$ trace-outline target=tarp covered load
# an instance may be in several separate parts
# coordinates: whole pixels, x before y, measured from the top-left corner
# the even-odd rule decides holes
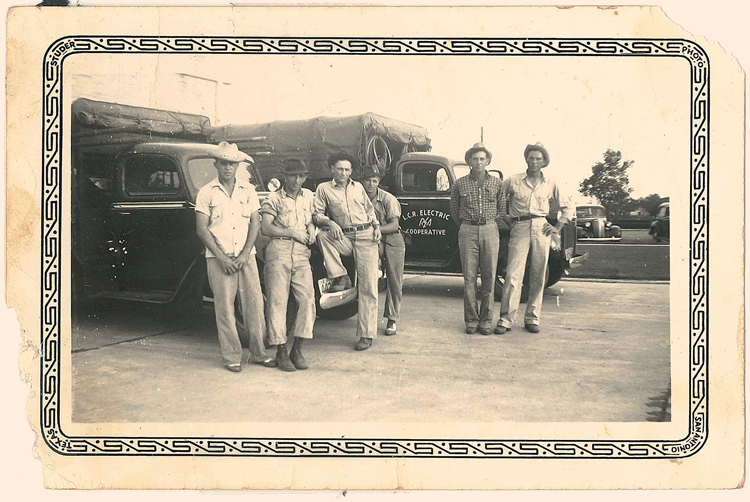
[[[430,151],[430,140],[425,128],[370,113],[360,115],[340,118],[324,117],[293,121],[278,121],[253,125],[229,125],[216,128],[211,136],[211,142],[228,141],[236,144],[239,148],[252,156],[266,182],[274,177],[280,178],[281,172],[277,161],[292,157],[302,158],[308,164],[310,171],[309,177],[317,180],[332,178],[327,163],[329,154],[344,151],[358,160],[360,165],[377,163],[383,170],[388,170],[403,153]]]
[[[212,129],[210,120],[207,116],[180,113],[92,100],[84,98],[79,98],[72,103],[72,130],[74,137],[78,137],[96,134],[117,134],[128,133],[164,136],[197,141],[205,142]]]

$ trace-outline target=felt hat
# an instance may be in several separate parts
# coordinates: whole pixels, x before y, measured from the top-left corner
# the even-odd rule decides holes
[[[252,162],[252,158],[243,152],[239,151],[236,144],[231,144],[225,141],[223,141],[218,144],[217,148],[212,151],[211,154],[214,158],[230,162],[238,162],[247,161]]]
[[[526,147],[524,151],[524,159],[528,159],[528,154],[532,151],[537,151],[541,152],[544,158],[544,164],[542,167],[548,166],[550,161],[550,157],[548,152],[545,147],[541,143],[537,142],[537,143],[533,145],[529,144]]]
[[[361,171],[360,180],[363,180],[375,177],[381,179],[386,174],[376,165],[370,165],[368,166],[363,166]]]
[[[305,175],[309,174],[309,170],[306,164],[302,159],[296,158],[288,158],[283,163],[283,173],[290,175]]]
[[[465,155],[465,162],[470,165],[471,156],[475,153],[479,151],[484,151],[487,156],[487,164],[490,164],[492,157],[492,155],[490,151],[486,149],[486,148],[482,142],[478,142],[473,145],[473,147],[468,150]]]

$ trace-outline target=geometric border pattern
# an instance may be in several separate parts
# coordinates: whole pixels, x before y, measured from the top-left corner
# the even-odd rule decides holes
[[[62,455],[295,457],[546,458],[683,458],[694,454],[704,446],[708,436],[708,274],[707,245],[708,237],[709,61],[705,51],[692,41],[681,39],[636,39],[486,38],[321,38],[207,37],[69,36],[56,41],[47,48],[43,63],[43,113],[42,252],[40,410],[44,442],[55,452]],[[129,53],[299,55],[415,56],[496,57],[530,56],[545,57],[658,57],[683,58],[688,62],[691,75],[690,185],[691,189],[690,230],[690,348],[689,352],[690,412],[689,426],[684,437],[676,440],[578,440],[418,439],[360,439],[312,438],[308,439],[187,437],[74,437],[66,435],[60,425],[60,343],[61,261],[62,155],[62,68],[64,60],[72,54],[97,53]]]

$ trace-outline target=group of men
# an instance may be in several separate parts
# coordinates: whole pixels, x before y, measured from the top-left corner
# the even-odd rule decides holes
[[[519,306],[527,259],[531,252],[529,272],[529,297],[524,317],[524,328],[531,333],[539,333],[542,301],[551,237],[559,234],[565,224],[570,222],[573,208],[566,205],[556,182],[545,177],[541,170],[550,163],[549,153],[541,143],[527,145],[523,153],[527,167],[526,172],[513,175],[504,180],[490,175],[486,170],[492,159],[492,153],[481,143],[477,143],[465,153],[465,162],[471,166],[470,173],[456,181],[451,191],[451,216],[459,228],[459,247],[464,279],[464,318],[467,334],[473,334],[479,331],[482,335],[503,334],[511,329]],[[502,297],[499,321],[493,330],[494,292],[499,246],[499,226],[502,222],[510,226],[508,261]],[[563,212],[555,226],[551,225],[545,220],[552,206]],[[478,273],[481,277],[480,302],[477,306],[476,289]]]
[[[377,335],[378,277],[379,256],[386,269],[388,286],[384,316],[388,318],[385,335],[396,335],[396,323],[399,318],[405,247],[399,228],[400,206],[396,198],[378,187],[382,174],[376,166],[363,166],[359,184],[350,178],[356,161],[345,153],[331,155],[327,160],[334,179],[318,185],[315,194],[302,187],[308,175],[308,168],[302,159],[286,159],[283,163],[284,185],[268,196],[261,206],[253,185],[236,176],[239,163],[248,157],[233,144],[221,142],[213,154],[217,177],[200,189],[196,202],[196,222],[197,234],[206,247],[208,278],[213,293],[217,328],[224,365],[231,372],[241,372],[242,350],[235,322],[235,298],[239,299],[249,340],[250,362],[291,372],[309,368],[302,352],[303,340],[312,338],[315,318],[315,298],[309,245],[317,241],[331,282],[330,292],[338,292],[354,287],[340,256],[354,256],[359,306],[356,351],[368,350]],[[260,232],[270,239],[264,254],[265,309],[255,257],[255,242]],[[293,341],[288,350],[287,309],[290,289],[298,306],[291,334]],[[275,357],[266,356],[265,343],[276,349]]]
[[[241,371],[242,349],[235,322],[235,298],[239,299],[248,335],[251,362],[292,372],[309,368],[302,352],[303,341],[312,338],[315,318],[315,297],[309,247],[315,241],[323,256],[332,294],[354,287],[341,256],[354,256],[359,307],[355,351],[367,350],[377,336],[379,258],[385,266],[388,284],[384,316],[388,318],[385,335],[395,335],[401,302],[405,244],[399,228],[400,204],[394,196],[378,187],[383,173],[375,166],[362,166],[359,183],[351,179],[356,160],[343,152],[328,157],[332,180],[319,184],[314,194],[303,187],[309,171],[302,159],[286,159],[283,164],[285,183],[260,205],[254,186],[236,175],[240,162],[248,158],[233,145],[222,141],[214,153],[217,177],[200,189],[196,203],[196,232],[206,247],[208,278],[214,295],[217,329],[225,367],[232,372]],[[493,155],[482,143],[477,143],[464,154],[471,171],[452,186],[450,212],[459,229],[458,238],[464,281],[464,320],[467,334],[503,334],[511,329],[517,313],[529,253],[529,298],[524,317],[525,330],[538,334],[550,241],[570,221],[572,209],[563,202],[558,185],[541,172],[550,163],[549,153],[541,143],[527,145],[524,152],[527,170],[503,180],[486,172]],[[498,225],[502,222],[510,226],[509,254],[499,320],[493,330],[494,292],[500,241]],[[271,239],[265,249],[264,274],[266,289],[265,313],[254,248],[259,232]],[[287,311],[290,289],[298,307],[291,332],[292,342],[288,350]],[[554,227],[545,220],[551,206],[561,209],[562,215]],[[275,357],[266,356],[265,343],[276,349]],[[477,276],[481,276],[480,303],[476,299]]]

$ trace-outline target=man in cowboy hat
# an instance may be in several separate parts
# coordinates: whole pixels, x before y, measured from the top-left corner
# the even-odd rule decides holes
[[[372,344],[372,340],[377,337],[377,308],[378,242],[381,236],[380,226],[372,204],[361,184],[349,179],[356,161],[346,153],[337,153],[329,156],[328,161],[333,177],[331,181],[319,184],[316,190],[313,219],[317,226],[325,231],[318,233],[317,242],[323,256],[328,275],[333,281],[332,292],[345,290],[352,287],[347,271],[341,261],[341,255],[349,256],[353,254],[356,262],[359,303],[357,334],[360,338],[355,346],[355,350],[367,350]]]
[[[399,221],[401,214],[400,202],[393,195],[379,188],[379,184],[384,174],[377,166],[364,166],[360,180],[373,206],[379,222],[382,238],[379,247],[379,255],[385,266],[387,282],[387,287],[384,311],[384,315],[388,320],[385,333],[388,337],[398,334],[396,324],[399,319],[402,290],[405,250],[405,243],[399,228]]]
[[[315,297],[310,259],[311,252],[308,245],[314,242],[316,229],[312,222],[314,196],[311,191],[302,187],[308,175],[308,168],[302,159],[291,158],[283,162],[284,186],[278,191],[270,194],[262,206],[262,233],[271,239],[265,250],[264,278],[266,287],[268,335],[268,344],[277,347],[276,360],[277,366],[284,371],[305,370],[308,365],[301,351],[303,340],[312,338],[315,318]],[[294,342],[289,354],[286,347],[287,335],[286,315],[290,287],[296,300],[297,308],[293,331]]]
[[[260,229],[259,202],[254,186],[236,175],[240,161],[253,161],[250,157],[238,150],[235,144],[221,142],[211,153],[218,176],[200,189],[196,202],[196,224],[197,234],[206,247],[206,259],[209,282],[214,295],[214,307],[220,345],[225,367],[232,372],[241,372],[242,348],[235,323],[234,302],[238,293],[249,341],[250,357],[255,363],[270,367],[275,366],[275,360],[266,356],[263,340],[265,329],[265,319],[263,311],[263,299],[255,256],[255,242]]]
[[[501,304],[501,316],[494,332],[500,335],[511,329],[518,309],[528,254],[531,253],[529,273],[529,297],[524,318],[525,329],[532,333],[538,333],[548,257],[550,246],[550,238],[552,234],[559,234],[565,224],[569,222],[572,215],[572,208],[565,206],[558,185],[552,180],[544,176],[541,169],[549,165],[550,159],[549,153],[541,143],[527,145],[524,152],[527,168],[526,172],[510,176],[503,182],[503,190],[506,195],[511,226],[507,270]],[[562,210],[562,215],[555,226],[549,224],[546,219],[551,207],[553,211]]]
[[[499,178],[489,175],[486,170],[492,159],[492,153],[479,141],[465,153],[465,162],[471,166],[471,172],[457,181],[452,188],[450,207],[451,216],[459,228],[459,247],[464,279],[464,318],[467,334],[474,334],[478,329],[482,335],[491,335],[494,298],[494,287],[499,248],[499,233],[497,224],[505,217],[505,200],[502,193],[502,184]],[[477,311],[476,286],[478,271],[481,278],[481,306]]]

